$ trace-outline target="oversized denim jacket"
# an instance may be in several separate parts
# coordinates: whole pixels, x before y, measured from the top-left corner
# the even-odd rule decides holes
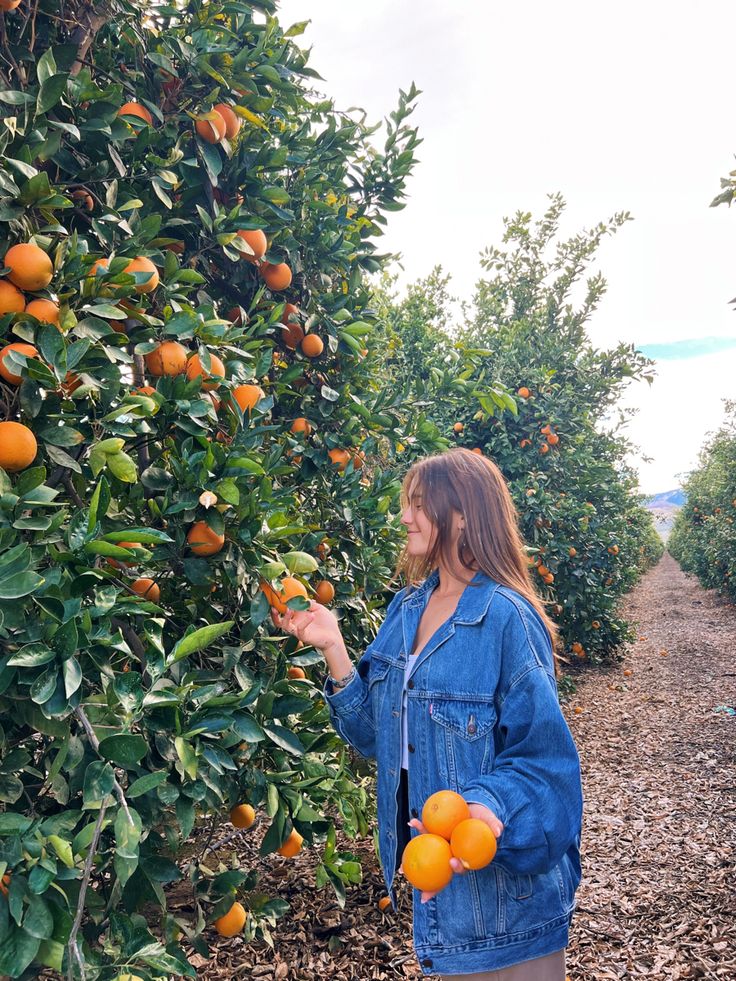
[[[579,851],[583,804],[578,753],[559,706],[550,641],[539,615],[523,597],[480,572],[463,592],[454,614],[434,633],[417,659],[408,682],[409,804],[412,815],[420,815],[424,801],[438,789],[453,789],[470,801],[485,803],[505,825],[494,861],[482,870],[454,876],[450,884],[424,905],[414,889],[414,946],[424,973],[457,974],[497,970],[565,948],[581,872]],[[436,570],[418,588],[402,590],[393,598],[379,632],[359,662],[356,677],[339,691],[327,679],[324,692],[336,732],[363,756],[376,758],[379,849],[386,885],[395,905],[394,879],[401,857],[397,852],[397,799],[401,762],[401,712],[404,669],[422,613],[439,578]]]

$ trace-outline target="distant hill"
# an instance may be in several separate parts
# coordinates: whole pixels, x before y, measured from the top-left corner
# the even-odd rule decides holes
[[[687,498],[682,489],[678,488],[673,490],[656,494],[645,501],[645,507],[652,512],[657,530],[666,543],[678,511],[686,502]]]
[[[659,493],[650,498],[645,502],[645,506],[651,509],[673,507],[678,508],[685,504],[687,499],[685,492],[682,489],[678,488],[674,490]]]

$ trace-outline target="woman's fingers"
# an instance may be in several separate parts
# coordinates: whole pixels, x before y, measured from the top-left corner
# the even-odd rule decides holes
[[[410,827],[416,829],[420,834],[425,832],[424,826],[420,820],[416,818],[412,818],[408,823]]]
[[[450,859],[450,863],[451,867],[455,873],[461,875],[465,874],[467,870],[463,865],[461,860],[455,857]]]

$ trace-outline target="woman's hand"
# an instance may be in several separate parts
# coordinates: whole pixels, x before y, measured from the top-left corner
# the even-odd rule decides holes
[[[322,652],[344,648],[344,643],[336,617],[329,609],[315,601],[311,601],[309,609],[304,611],[296,611],[289,609],[282,615],[272,607],[271,614],[272,620],[275,626],[296,637],[305,645],[313,646]]]
[[[504,826],[494,813],[484,805],[477,803],[468,803],[470,817],[482,820],[489,825],[496,839],[500,838],[503,831]],[[464,875],[467,871],[459,858],[451,857],[450,864],[455,874]],[[408,823],[420,833],[425,833],[426,830],[419,819],[413,818]],[[435,896],[438,891],[422,891],[420,900],[423,904]],[[404,871],[400,866],[399,872]]]

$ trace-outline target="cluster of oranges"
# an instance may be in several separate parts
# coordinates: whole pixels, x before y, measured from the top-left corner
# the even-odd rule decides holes
[[[468,805],[462,796],[451,790],[441,790],[431,795],[423,805],[421,821],[426,831],[414,837],[406,846],[402,856],[402,872],[415,888],[423,891],[438,892],[450,883],[454,874],[450,861],[452,857],[459,858],[466,870],[478,870],[487,866],[493,859],[496,853],[496,838],[488,824],[480,819],[471,817]]]

